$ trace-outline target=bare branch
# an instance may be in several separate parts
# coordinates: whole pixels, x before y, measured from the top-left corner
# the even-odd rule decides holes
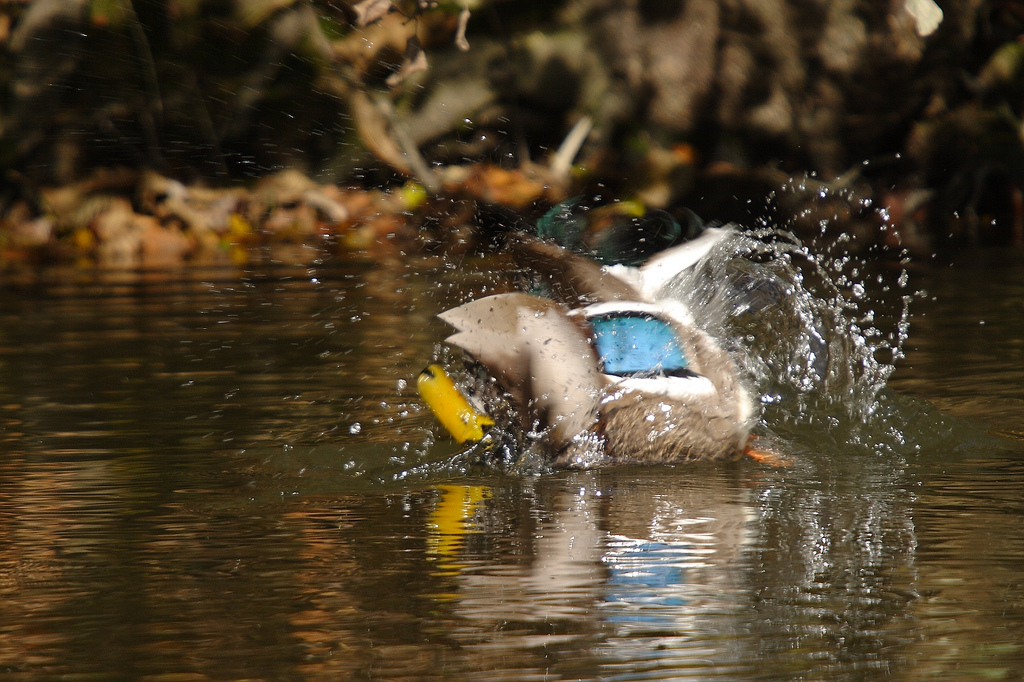
[[[361,140],[365,146],[373,155],[401,173],[410,174],[411,170],[402,151],[388,133],[385,118],[381,116],[382,109],[378,102],[376,107],[368,94],[361,90],[355,90],[350,94],[349,105],[355,127]]]
[[[377,108],[389,125],[393,136],[404,153],[407,168],[411,169],[412,173],[428,192],[436,195],[441,189],[441,182],[437,175],[424,159],[413,141],[406,128],[397,117],[389,99],[382,94],[374,98]]]
[[[576,156],[592,130],[593,125],[590,116],[582,116],[570,131],[555,154],[550,164],[551,171],[554,176],[561,179],[566,178]]]
[[[469,51],[470,46],[466,37],[466,30],[471,14],[467,5],[459,14],[458,27],[454,42],[457,48],[462,51]]]

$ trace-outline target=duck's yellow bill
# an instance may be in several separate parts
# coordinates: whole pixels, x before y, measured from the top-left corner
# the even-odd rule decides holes
[[[476,409],[458,389],[443,367],[437,364],[431,364],[421,372],[417,379],[417,387],[421,397],[444,428],[460,443],[480,441],[484,435],[484,427],[495,424],[490,417]]]

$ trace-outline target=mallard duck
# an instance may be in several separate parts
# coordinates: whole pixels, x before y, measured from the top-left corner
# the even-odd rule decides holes
[[[639,267],[602,265],[536,237],[520,236],[511,240],[510,249],[519,261],[546,281],[554,299],[522,293],[505,293],[474,300],[438,315],[457,331],[445,340],[481,365],[512,401],[526,431],[540,432],[553,465],[574,467],[610,464],[651,464],[739,457],[747,442],[755,409],[732,358],[713,337],[696,326],[692,314],[682,302],[660,294],[665,285],[701,260],[727,233],[729,228],[708,228],[699,238],[663,252]],[[435,395],[445,370],[435,365],[420,376],[420,392],[452,433],[463,440],[478,440],[491,420],[465,398],[455,407],[440,408]]]

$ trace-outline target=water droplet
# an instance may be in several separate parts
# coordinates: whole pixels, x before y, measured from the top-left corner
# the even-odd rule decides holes
[[[399,378],[396,383],[397,383],[396,387],[398,391],[404,391],[407,387],[407,380],[403,378]]]
[[[350,434],[355,435],[360,433],[362,429],[360,422],[354,422],[349,428]]]

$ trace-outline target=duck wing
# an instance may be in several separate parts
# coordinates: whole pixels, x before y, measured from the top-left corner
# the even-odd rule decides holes
[[[639,293],[639,297],[633,300],[653,301],[661,289],[673,279],[705,258],[712,248],[733,231],[732,227],[727,226],[722,228],[707,228],[696,238],[658,253],[638,268],[620,265],[605,266],[603,272],[623,281]]]
[[[458,331],[445,341],[462,349],[487,368],[519,403],[521,413],[551,429],[552,443],[559,449],[568,444],[574,436],[589,429],[596,423],[598,403],[603,386],[597,358],[586,331],[555,302],[521,293],[506,293],[475,300],[440,314],[440,318]]]
[[[714,246],[732,232],[734,228],[728,227],[708,228],[697,238],[658,253],[639,267],[620,265],[602,266],[594,261],[555,244],[535,237],[519,234],[509,237],[508,247],[518,263],[540,275],[550,287],[556,299],[574,308],[598,302],[621,301],[653,301],[662,288],[673,279],[705,258]]]
[[[641,300],[639,291],[627,280],[603,269],[598,263],[555,244],[527,235],[518,234],[508,237],[508,247],[517,263],[540,275],[550,287],[555,298],[571,307],[577,307],[597,302],[627,300]]]

